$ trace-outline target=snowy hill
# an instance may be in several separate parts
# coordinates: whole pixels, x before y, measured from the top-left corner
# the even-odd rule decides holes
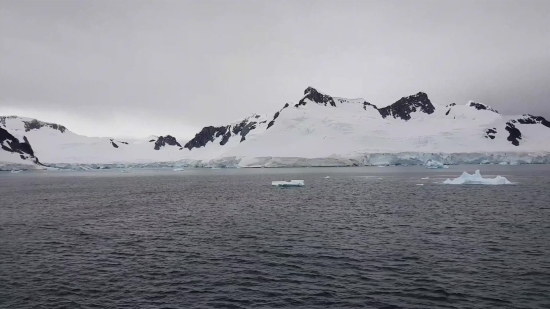
[[[75,134],[62,125],[44,122],[34,119],[15,116],[1,116],[0,121],[0,142],[4,151],[0,151],[0,162],[7,162],[24,164],[30,161],[35,163],[42,162],[47,164],[56,163],[107,163],[171,161],[178,160],[181,156],[183,149],[176,139],[170,135],[156,137],[148,140],[127,142],[122,140],[111,138],[88,137]],[[23,158],[26,162],[21,162]]]
[[[84,163],[90,164],[163,162],[183,160],[201,161],[203,166],[277,166],[411,164],[423,164],[430,159],[448,163],[497,163],[501,161],[524,163],[550,163],[550,123],[542,117],[528,115],[504,116],[489,105],[472,101],[462,104],[455,103],[440,105],[432,103],[427,94],[422,92],[402,98],[385,107],[379,107],[362,99],[349,99],[327,95],[309,86],[297,103],[286,103],[271,116],[253,114],[241,120],[229,124],[205,127],[190,140],[184,143],[169,135],[131,142],[110,138],[85,137],[75,134],[63,126],[20,117],[0,117],[0,141],[3,146],[0,152],[0,162],[11,162],[24,160],[35,164]]]
[[[247,141],[225,151],[223,156],[320,158],[335,155],[351,157],[363,154],[412,152],[431,153],[515,152],[550,152],[550,125],[544,118],[529,115],[515,116],[503,116],[488,105],[471,101],[464,105],[452,104],[445,106],[434,105],[425,93],[420,92],[414,95],[402,98],[387,107],[380,108],[362,99],[348,99],[329,96],[309,87],[300,101],[294,105],[285,104],[281,110],[277,111],[267,124],[259,123],[249,134],[254,134]],[[208,149],[210,143],[201,145]]]

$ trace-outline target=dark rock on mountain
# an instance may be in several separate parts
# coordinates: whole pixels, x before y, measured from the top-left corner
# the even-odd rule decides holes
[[[155,139],[151,139],[151,140],[148,141],[150,142],[155,142],[156,140]]]
[[[156,142],[155,141],[155,145],[154,149],[156,150],[160,150],[160,148],[165,146],[168,145],[173,146],[177,146],[181,147],[181,145],[177,142],[176,138],[169,135],[165,135],[167,136],[159,136]]]
[[[1,149],[13,153],[18,153],[22,159],[31,159],[35,164],[40,164],[39,160],[35,157],[34,152],[30,143],[26,137],[24,137],[22,142],[11,134],[5,129],[0,127],[0,141]]]
[[[64,133],[66,129],[64,126],[52,123],[43,122],[36,119],[29,120],[31,121],[21,119],[24,125],[26,133],[27,132],[44,127],[48,127],[61,132],[62,133]],[[21,117],[15,116],[1,116],[0,118],[0,122],[4,127],[6,124],[6,119],[16,119]]]
[[[368,102],[365,101],[363,104],[363,107],[365,111],[367,108],[367,106],[370,106],[376,109],[377,110],[379,110],[377,106]]]
[[[395,118],[400,118],[404,120],[410,120],[411,118],[410,114],[414,112],[420,111],[425,113],[430,114],[434,113],[435,108],[429,99],[426,93],[420,92],[415,95],[404,97],[399,100],[393,104],[389,106],[378,109],[383,118],[385,118],[389,116],[393,116]]]
[[[534,116],[529,114],[525,114],[524,117],[516,120],[521,124],[541,124],[549,128],[550,128],[550,122],[545,119],[544,117],[538,116]]]
[[[246,140],[246,136],[249,132],[257,127],[258,122],[256,121],[251,121],[247,118],[237,125],[234,126],[232,131],[234,135],[240,135],[241,137],[240,143]],[[257,119],[261,117],[259,115],[255,115],[254,117],[253,115],[253,119]]]
[[[509,141],[515,146],[519,146],[519,140],[523,139],[522,138],[522,134],[520,130],[516,128],[516,126],[512,123],[515,123],[515,121],[510,121],[512,122],[507,122],[506,125],[505,129],[509,132],[509,135],[507,139]]]
[[[506,129],[509,133],[507,140],[511,142],[514,146],[519,146],[523,136],[522,135],[521,131],[517,128],[515,124],[541,124],[546,127],[550,129],[550,122],[543,117],[526,114],[521,118],[517,119],[513,119],[506,123]]]
[[[450,104],[449,104],[445,107],[451,107],[456,106],[456,103],[452,103]]]
[[[23,121],[24,123],[26,133],[27,132],[34,129],[39,129],[43,127],[49,127],[62,133],[64,133],[66,129],[64,126],[52,123],[48,123],[39,121],[35,119],[34,119],[30,121]]]
[[[198,148],[203,147],[209,142],[213,142],[218,136],[223,136],[222,140],[219,145],[225,145],[231,136],[230,129],[229,131],[230,126],[225,126],[217,127],[209,126],[203,128],[200,132],[195,135],[195,137],[185,144],[184,147],[190,150],[194,148]]]
[[[474,102],[470,102],[469,106],[476,108],[478,110],[488,110],[494,112],[498,114],[499,112],[491,107],[485,104]]]
[[[111,142],[112,146],[115,148],[119,148],[117,144],[112,141]]]
[[[307,99],[318,104],[325,105],[329,104],[335,108],[336,104],[334,100],[331,96],[319,93],[315,88],[309,87],[304,91],[304,93],[305,97],[300,100],[298,104],[294,106],[297,107],[301,105],[306,105],[307,102],[305,100]]]
[[[185,144],[184,148],[191,150],[194,148],[198,148],[206,146],[210,142],[214,142],[215,139],[222,136],[222,140],[220,141],[220,145],[225,145],[229,141],[232,136],[241,136],[240,141],[241,142],[245,141],[249,132],[257,128],[259,123],[265,123],[265,121],[258,122],[260,115],[255,115],[246,118],[239,123],[231,125],[216,127],[211,126],[205,127],[198,133],[195,136],[195,137]]]
[[[486,136],[485,136],[486,138],[495,139],[495,134],[497,134],[496,128],[492,128],[494,129],[487,129],[486,132]]]
[[[446,113],[445,115],[449,115],[449,114],[451,110],[451,107]]]

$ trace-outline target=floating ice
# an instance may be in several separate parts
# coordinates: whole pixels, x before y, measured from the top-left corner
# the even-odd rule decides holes
[[[424,184],[415,184],[418,186],[424,186]]]
[[[505,161],[501,162],[500,161],[499,165],[508,165],[508,162],[503,162]]]
[[[448,179],[443,184],[470,184],[491,185],[496,185],[513,184],[504,177],[498,176],[492,179],[490,178],[483,178],[479,170],[476,170],[474,174],[469,174],[465,172],[459,177],[452,180]]]
[[[11,173],[19,173],[22,171],[18,170],[12,170]]]
[[[420,179],[425,180],[431,179],[429,177],[425,177]]]
[[[329,177],[331,176],[327,176],[323,178],[328,179],[331,178]]]
[[[272,185],[275,186],[284,187],[303,186],[304,186],[304,180],[293,180],[289,181],[272,181]]]
[[[174,168],[173,171],[177,172],[186,170],[183,168]]]
[[[443,163],[433,160],[428,160],[426,163],[426,167],[430,169],[438,169],[449,168],[448,166],[443,164]]]

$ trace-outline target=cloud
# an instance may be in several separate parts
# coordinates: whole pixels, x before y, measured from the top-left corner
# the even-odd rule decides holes
[[[298,101],[306,87],[313,86],[334,96],[361,97],[380,106],[391,104],[403,96],[424,90],[436,104],[461,103],[474,100],[491,105],[505,113],[533,113],[550,118],[550,54],[550,22],[547,16],[550,6],[549,1],[360,1],[161,1],[65,1],[61,0],[29,1],[5,1],[0,4],[0,105],[3,109],[61,123],[78,133],[96,135],[129,135],[169,134],[188,137],[203,126],[226,124],[253,113],[272,113],[288,101]]]

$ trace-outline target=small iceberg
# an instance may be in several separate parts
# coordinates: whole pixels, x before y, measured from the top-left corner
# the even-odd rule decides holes
[[[448,169],[449,167],[440,162],[433,160],[428,160],[426,163],[426,167],[429,169]]]
[[[424,186],[424,184],[415,184],[418,186]]]
[[[468,184],[491,185],[508,185],[512,183],[505,178],[501,176],[497,176],[494,178],[483,178],[479,170],[476,170],[474,174],[469,174],[465,172],[459,177],[452,180],[448,179],[443,184],[453,184],[457,185],[464,184]]]
[[[173,171],[177,172],[186,170],[183,168],[174,168]]]
[[[20,170],[11,170],[11,173],[19,173],[22,171]]]
[[[427,177],[423,177],[425,178],[421,178],[421,180],[428,180],[431,178]]]
[[[323,177],[326,179],[332,178],[329,176],[325,176],[327,177]]]
[[[299,187],[304,186],[304,180],[292,180],[290,181],[272,181],[272,186],[285,187]]]

